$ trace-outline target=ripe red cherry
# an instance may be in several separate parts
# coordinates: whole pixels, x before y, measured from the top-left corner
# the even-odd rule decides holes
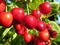
[[[39,8],[41,13],[45,14],[49,14],[51,11],[51,6],[49,2],[45,2],[41,4],[40,3]]]
[[[31,28],[35,28],[36,26],[37,21],[35,17],[31,15],[26,15],[24,19],[25,23],[27,26],[27,27]]]
[[[13,21],[13,17],[11,13],[9,12],[2,12],[0,15],[1,24],[5,27],[10,27]]]
[[[37,44],[38,45],[45,45],[47,44],[43,41],[40,40],[36,42]]]
[[[22,22],[24,18],[24,10],[21,8],[13,8],[11,12],[12,12],[13,17],[14,21]]]
[[[44,41],[48,41],[50,36],[48,31],[40,31],[39,34],[39,38]]]
[[[22,37],[24,37],[24,41],[28,43],[32,40],[32,35],[26,32],[25,34],[24,32],[24,36]]]
[[[14,26],[16,30],[17,34],[21,35],[25,35],[24,34],[26,30],[26,27],[25,26],[21,24],[15,23]]]
[[[39,37],[34,36],[33,39],[35,44],[38,45],[46,45],[46,43],[38,38]]]
[[[3,1],[5,0],[0,0],[0,3]]]
[[[48,45],[51,45],[51,40],[46,41],[48,42]]]
[[[38,21],[37,24],[37,29],[40,31],[44,31],[46,29],[46,25],[45,22],[42,21]]]
[[[52,31],[51,34],[51,35],[52,38],[56,38],[57,34],[57,32],[56,31]]]
[[[33,37],[33,41],[36,43],[39,39],[38,37],[34,35]]]
[[[5,9],[6,5],[4,1],[1,1],[0,4],[0,12],[3,12]]]
[[[32,10],[32,12],[31,12],[33,16],[34,16],[39,19],[40,19],[41,15],[41,12],[38,10]]]
[[[49,24],[46,24],[48,30],[52,30],[52,25],[48,23]]]

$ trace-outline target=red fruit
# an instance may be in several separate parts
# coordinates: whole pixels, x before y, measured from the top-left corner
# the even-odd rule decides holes
[[[45,22],[42,21],[38,21],[37,24],[37,29],[40,31],[44,31],[46,29],[46,25]]]
[[[49,40],[46,42],[51,43],[51,41]]]
[[[0,0],[0,3],[3,1],[5,0]]]
[[[40,31],[39,34],[39,38],[44,41],[48,41],[50,36],[48,31]]]
[[[48,30],[52,30],[52,25],[50,24],[46,24]]]
[[[41,15],[41,12],[38,10],[32,10],[32,12],[31,12],[33,16],[34,16],[39,19],[40,19]]]
[[[16,30],[16,32],[20,35],[24,35],[26,28],[24,25],[15,23],[14,26]]]
[[[56,31],[52,31],[51,34],[51,35],[52,38],[56,38],[57,34],[57,32]]]
[[[37,44],[38,45],[45,45],[47,44],[43,41],[40,40],[36,42]]]
[[[39,8],[41,13],[45,14],[49,14],[51,11],[51,6],[49,2],[45,2],[41,4],[40,3]]]
[[[6,4],[4,1],[0,1],[0,12],[3,12],[5,10]]]
[[[48,42],[48,45],[51,45],[51,41],[50,40],[46,41]]]
[[[39,39],[37,36],[33,36],[33,41],[36,43]]]
[[[5,27],[10,27],[13,21],[13,17],[11,13],[9,12],[3,12],[0,14],[0,18],[1,24]]]
[[[36,26],[37,21],[35,17],[31,15],[26,15],[24,19],[25,23],[27,26],[27,27],[31,28],[35,28]]]
[[[28,43],[32,40],[32,35],[28,33],[25,33],[24,36],[24,41]]]
[[[46,43],[38,38],[39,37],[34,36],[33,38],[35,45],[46,45]]]
[[[14,21],[22,22],[24,18],[24,10],[21,8],[13,8],[11,12],[12,12],[13,17]]]

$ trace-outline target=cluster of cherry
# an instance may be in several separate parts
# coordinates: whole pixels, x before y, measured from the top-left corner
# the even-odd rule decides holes
[[[4,1],[2,1],[4,0],[0,1],[0,13],[1,11],[0,16],[0,25],[4,26],[5,27],[10,27],[12,24],[16,30],[15,30],[17,34],[22,35],[24,39],[24,41],[28,43],[32,41],[33,39],[34,43],[33,45],[47,45],[45,44],[50,45],[51,44],[50,37],[56,38],[57,32],[56,31],[52,31],[52,25],[49,23],[46,24],[45,22],[40,20],[42,14],[49,14],[51,11],[51,4],[50,6],[49,2],[45,2],[39,5],[39,10],[33,10],[32,9],[31,14],[27,14],[26,16],[23,8],[13,8],[11,12],[3,12],[5,9],[6,5]],[[36,29],[38,32],[38,36],[30,34],[28,32],[29,29]],[[47,41],[48,43],[49,44],[46,43]]]

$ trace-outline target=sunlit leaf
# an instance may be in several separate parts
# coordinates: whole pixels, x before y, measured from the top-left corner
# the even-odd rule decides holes
[[[52,29],[56,31],[58,32],[56,33],[60,33],[60,29],[59,25],[55,22],[54,21],[50,21],[50,22],[52,25]]]

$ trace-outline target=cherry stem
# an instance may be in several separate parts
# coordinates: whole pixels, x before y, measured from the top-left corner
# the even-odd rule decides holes
[[[25,0],[27,8],[27,13],[29,16],[29,9],[28,4],[28,0]]]
[[[6,7],[5,11],[7,12],[8,11],[7,8],[7,2],[6,3]],[[7,0],[6,0],[6,1],[7,1]]]
[[[6,13],[7,11],[7,5],[6,7]]]
[[[26,4],[27,6],[27,13],[29,16],[29,10],[28,3]]]

